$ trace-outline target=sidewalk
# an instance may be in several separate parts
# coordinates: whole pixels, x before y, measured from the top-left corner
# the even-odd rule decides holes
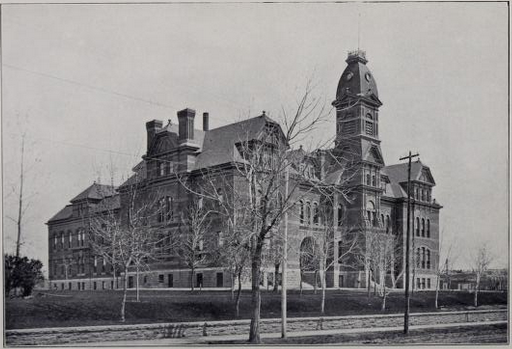
[[[221,344],[227,341],[246,341],[249,333],[241,335],[211,336],[184,338],[167,338],[148,340],[114,341],[104,342],[85,343],[67,344],[62,346],[141,346],[148,345],[161,346],[187,344],[205,344],[214,345],[217,343]],[[386,332],[403,331],[403,326],[397,327],[354,328],[350,329],[324,330],[312,331],[290,332],[286,335],[289,337],[300,337],[347,334],[368,333]],[[410,326],[410,330],[437,329],[459,327],[475,327],[485,325],[507,324],[507,321],[485,321],[480,322],[422,325]],[[261,333],[261,338],[281,338],[281,333]],[[244,343],[235,343],[239,345]]]

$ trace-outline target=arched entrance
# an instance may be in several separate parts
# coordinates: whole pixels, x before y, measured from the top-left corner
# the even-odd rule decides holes
[[[318,245],[313,237],[309,236],[303,239],[300,245],[300,288],[302,292],[303,282],[312,286],[316,289],[319,284],[320,254]]]

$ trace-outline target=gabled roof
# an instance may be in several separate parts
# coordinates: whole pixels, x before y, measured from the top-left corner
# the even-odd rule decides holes
[[[71,200],[70,201],[71,203],[87,199],[92,200],[100,200],[106,197],[111,196],[115,194],[115,186],[106,185],[94,183],[86,189]]]
[[[60,220],[68,219],[68,218],[72,217],[73,209],[72,210],[72,205],[67,205],[51,218],[49,219],[48,223]]]
[[[168,124],[160,129],[156,131],[156,136],[150,146],[149,153],[159,153],[163,150],[171,149],[175,148],[178,143],[179,129],[179,125],[177,124],[168,123]],[[208,131],[198,130],[200,129],[194,129],[194,137],[191,141],[199,147],[199,151],[202,148],[205,135]]]
[[[431,185],[435,185],[435,182],[431,173],[429,167],[421,163],[421,161],[416,161],[411,163],[411,181],[420,181],[431,184]],[[388,176],[391,182],[402,183],[407,182],[408,170],[408,163],[402,163],[384,167],[384,171]]]
[[[273,120],[264,114],[259,116],[217,128],[206,132],[203,140],[201,153],[197,157],[194,169],[200,169],[236,161],[244,161],[236,148],[236,144],[252,140],[258,139],[261,135],[267,122],[279,125]]]

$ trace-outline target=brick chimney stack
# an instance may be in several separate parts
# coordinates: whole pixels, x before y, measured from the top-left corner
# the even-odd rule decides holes
[[[204,112],[203,115],[203,131],[209,131],[209,114],[208,112]]]
[[[146,123],[147,135],[147,151],[149,151],[149,149],[155,137],[156,132],[162,128],[163,124],[164,123],[160,120],[153,120]]]
[[[177,112],[179,124],[179,133],[178,140],[181,142],[185,142],[189,140],[194,140],[194,126],[195,110],[187,108],[183,110]]]

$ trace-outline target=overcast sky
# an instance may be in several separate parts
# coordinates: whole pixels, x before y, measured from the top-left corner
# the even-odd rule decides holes
[[[177,121],[176,112],[186,107],[210,112],[210,128],[265,112],[277,116],[282,107],[291,108],[309,77],[316,82],[315,94],[330,104],[334,99],[339,78],[346,65],[347,51],[358,48],[358,20],[359,24],[359,46],[367,52],[368,64],[377,82],[381,102],[379,130],[386,165],[393,164],[410,150],[419,152],[423,163],[429,165],[436,182],[434,196],[443,206],[440,223],[443,242],[455,241],[461,267],[468,267],[470,253],[486,241],[496,257],[496,266],[506,266],[508,253],[508,70],[507,3],[250,4],[74,5],[2,5],[2,115],[4,210],[4,242],[7,251],[13,251],[16,232],[14,223],[7,217],[16,217],[16,195],[11,193],[11,187],[18,184],[21,134],[27,133],[27,159],[26,193],[31,196],[24,229],[22,253],[47,261],[47,220],[95,180],[106,182],[107,168],[113,162],[119,180],[139,161],[146,144],[145,122],[152,119]],[[333,110],[332,120],[313,136],[314,140],[335,136],[335,114]],[[195,128],[202,127],[198,116]]]

